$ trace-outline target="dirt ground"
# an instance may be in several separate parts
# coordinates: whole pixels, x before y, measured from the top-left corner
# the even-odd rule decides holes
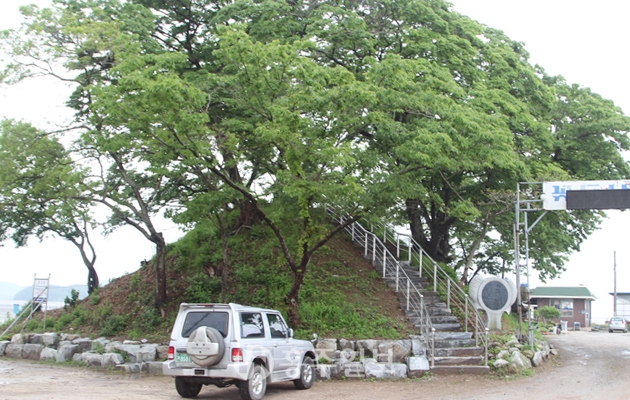
[[[534,370],[533,377],[481,377],[465,375],[453,376],[435,376],[418,380],[390,381],[339,381],[317,382],[312,389],[305,391],[296,391],[291,383],[277,384],[268,386],[266,399],[275,400],[298,399],[408,399],[415,398],[443,400],[452,399],[480,400],[495,399],[589,399],[624,400],[630,397],[630,334],[578,331],[563,335],[549,336],[549,341],[560,350],[560,355],[543,366]],[[148,376],[144,374],[129,375],[69,366],[2,358],[0,362],[0,399],[18,399],[117,400],[181,399],[175,391],[172,377]],[[234,387],[220,389],[208,386],[203,388],[197,399],[239,399],[238,392]]]

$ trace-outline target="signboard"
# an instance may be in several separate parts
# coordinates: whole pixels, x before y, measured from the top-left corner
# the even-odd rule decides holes
[[[49,292],[49,279],[35,278],[33,288],[33,302],[46,303],[48,298]]]
[[[509,295],[508,290],[503,282],[497,281],[489,281],[483,288],[481,292],[481,298],[483,303],[491,310],[502,310],[506,305],[509,299]]]
[[[577,191],[614,190],[625,190],[630,189],[630,180],[610,180],[606,181],[585,181],[543,182],[543,208],[546,210],[567,210],[566,195],[566,191]]]
[[[566,192],[566,208],[570,210],[582,209],[586,210],[601,209],[599,210],[616,209],[630,209],[630,190],[582,190],[576,191],[570,190]]]

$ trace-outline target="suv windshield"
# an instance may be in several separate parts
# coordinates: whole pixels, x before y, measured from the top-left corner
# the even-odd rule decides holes
[[[219,331],[223,337],[227,337],[228,325],[228,312],[201,311],[199,312],[189,312],[186,316],[182,331],[182,337],[188,338],[192,332],[194,332],[198,327],[205,326],[211,327]]]

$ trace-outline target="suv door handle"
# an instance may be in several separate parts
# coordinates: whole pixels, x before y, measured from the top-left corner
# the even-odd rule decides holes
[[[275,347],[278,347],[278,345],[276,344],[272,345]]]

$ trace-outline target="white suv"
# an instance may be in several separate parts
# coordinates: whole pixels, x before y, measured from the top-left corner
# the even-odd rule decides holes
[[[289,328],[278,311],[234,304],[192,304],[182,303],[172,331],[167,360],[163,365],[163,374],[175,377],[175,386],[181,397],[192,398],[198,395],[202,386],[212,384],[222,388],[234,383],[238,388],[241,396],[244,400],[262,399],[265,393],[267,383],[273,382],[292,381],[297,389],[308,389],[313,385],[317,358],[312,342],[293,339],[293,330]]]

